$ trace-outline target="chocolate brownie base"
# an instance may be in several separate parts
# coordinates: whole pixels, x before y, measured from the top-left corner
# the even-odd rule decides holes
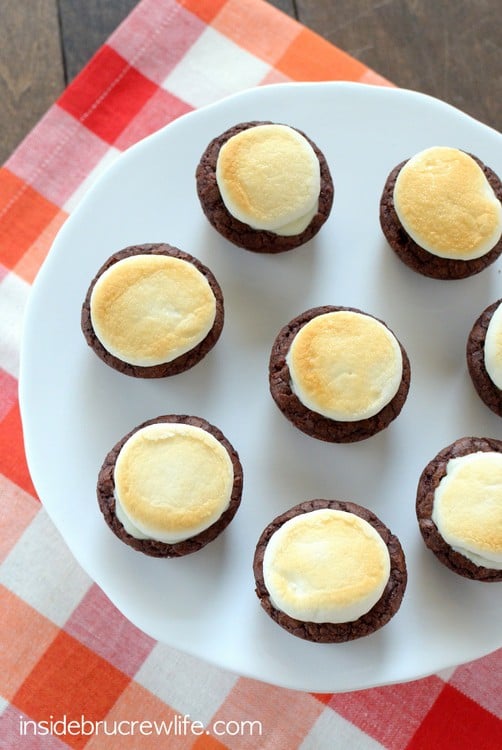
[[[432,515],[435,491],[441,480],[446,474],[448,461],[475,452],[502,452],[502,441],[489,438],[465,437],[456,441],[439,452],[428,464],[423,471],[418,484],[416,502],[416,513],[421,534],[427,547],[431,550],[441,563],[456,573],[469,579],[487,582],[493,582],[502,581],[502,570],[498,570],[479,566],[460,553],[454,550],[442,537],[432,519]]]
[[[201,549],[216,538],[231,522],[240,505],[243,485],[243,472],[238,454],[220,430],[202,418],[192,416],[171,414],[161,416],[144,422],[136,427],[123,437],[108,453],[99,472],[97,486],[97,497],[99,506],[106,522],[115,535],[122,541],[136,550],[153,557],[164,557],[168,558],[185,556]],[[220,517],[209,527],[191,538],[171,544],[151,539],[138,539],[128,533],[115,514],[115,497],[114,468],[120,450],[130,436],[143,427],[153,424],[166,422],[186,424],[204,429],[215,437],[226,449],[232,462],[234,474],[233,487],[229,506]]]
[[[502,390],[498,388],[487,373],[485,365],[485,354],[484,349],[487,330],[492,316],[502,302],[502,298],[484,310],[473,325],[468,337],[466,349],[466,355],[468,370],[475,389],[482,401],[498,416],[502,416]]]
[[[380,222],[383,233],[391,247],[402,261],[415,271],[428,277],[444,280],[462,279],[476,274],[482,271],[496,260],[502,252],[502,239],[487,253],[479,258],[465,261],[452,259],[442,258],[429,252],[415,242],[407,233],[400,222],[394,207],[393,194],[395,184],[398,174],[407,161],[407,159],[396,166],[389,175],[384,187],[380,203]],[[495,173],[478,159],[472,156],[482,169],[498,200],[502,202],[502,182]]]
[[[331,500],[315,499],[297,505],[278,517],[268,525],[261,535],[256,548],[253,567],[256,584],[256,593],[265,612],[279,625],[297,637],[321,643],[340,643],[356,639],[371,634],[386,624],[396,613],[400,607],[407,583],[407,572],[405,558],[400,542],[380,520],[377,516],[367,509],[354,503]],[[353,513],[369,522],[381,536],[389,551],[391,564],[389,580],[379,601],[365,614],[355,621],[342,623],[315,623],[298,620],[275,608],[271,601],[269,593],[265,585],[263,573],[263,560],[266,547],[273,533],[288,520],[301,514],[324,508],[329,508]]]
[[[410,385],[411,369],[407,354],[400,342],[403,364],[403,373],[400,386],[395,396],[382,410],[372,417],[355,421],[336,421],[311,410],[302,403],[291,387],[291,377],[286,358],[293,339],[302,326],[318,315],[344,310],[362,313],[358,308],[327,306],[322,306],[307,310],[288,323],[279,333],[272,347],[269,366],[269,382],[271,395],[279,408],[289,421],[303,432],[312,437],[329,442],[344,443],[355,442],[366,439],[386,428],[400,413],[406,400]]]
[[[301,234],[290,236],[282,236],[266,230],[256,230],[232,216],[227,209],[224,203],[216,181],[216,167],[219,150],[229,138],[253,126],[272,123],[266,121],[251,121],[235,125],[211,141],[202,156],[196,171],[196,181],[197,193],[204,213],[211,224],[220,234],[234,244],[251,251],[267,254],[284,252],[304,244],[316,235],[329,216],[333,204],[334,189],[329,167],[323,154],[314,142],[309,139],[303,132],[298,130],[306,139],[314,150],[319,160],[321,173],[321,187],[318,210],[307,228]]]
[[[214,346],[220,337],[224,321],[224,305],[222,291],[212,272],[196,258],[166,243],[155,243],[130,246],[112,255],[97,272],[89,287],[81,312],[81,328],[88,344],[102,361],[119,372],[136,378],[160,378],[178,374],[189,369],[201,361]],[[99,278],[107,269],[120,260],[135,255],[151,255],[165,255],[178,258],[191,263],[204,275],[210,285],[216,300],[216,315],[212,328],[201,342],[189,351],[168,362],[150,366],[143,366],[133,365],[116,357],[106,350],[97,337],[93,329],[90,311],[90,299],[94,286]]]

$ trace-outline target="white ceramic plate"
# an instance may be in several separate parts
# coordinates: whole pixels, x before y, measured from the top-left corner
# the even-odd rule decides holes
[[[438,100],[407,91],[345,83],[277,85],[250,90],[183,117],[124,153],[97,182],[62,228],[32,290],[22,348],[21,403],[28,462],[41,501],[80,564],[130,620],[154,638],[240,674],[292,688],[322,692],[341,691],[413,679],[486,654],[502,645],[502,603],[498,586],[467,581],[445,569],[423,545],[415,519],[415,490],[422,467],[444,446],[464,435],[501,436],[501,423],[476,396],[467,373],[464,351],[468,331],[481,310],[501,295],[500,262],[471,279],[444,283],[421,277],[402,264],[385,243],[378,221],[379,198],[387,174],[396,163],[429,145],[450,145],[469,150],[502,174],[501,135]],[[274,517],[296,503],[315,497],[351,500],[371,508],[400,538],[407,556],[409,583],[402,607],[388,625],[370,637],[342,645],[322,645],[301,641],[281,629],[263,613],[253,589],[252,558],[260,532]],[[173,560],[150,559],[122,544],[106,527],[95,501],[96,476],[106,452],[124,433],[143,420],[169,412],[198,414],[219,426],[238,450],[246,473],[242,505],[232,524],[219,539],[195,555]],[[325,444],[301,434],[281,415],[268,393],[268,351],[280,327],[304,309],[322,304],[357,306],[385,320],[407,348],[412,368],[411,394],[400,416],[387,430],[364,442],[348,445]],[[99,266],[113,252],[129,244],[165,241],[199,257],[217,275],[225,296],[226,320],[221,340],[204,361],[187,373],[159,381],[142,381],[126,377],[105,366],[86,345],[80,330],[80,310],[89,282]],[[208,140],[237,122],[253,119],[283,121],[306,131],[325,153],[335,181],[334,211],[316,239],[301,248],[275,256],[257,255],[228,244],[206,222],[195,194],[194,171]]]

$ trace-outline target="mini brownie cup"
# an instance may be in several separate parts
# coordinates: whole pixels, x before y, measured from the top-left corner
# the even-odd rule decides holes
[[[486,369],[485,356],[485,341],[489,325],[495,313],[502,304],[502,299],[487,307],[481,314],[473,325],[467,340],[466,354],[468,370],[475,389],[482,401],[498,416],[502,416],[502,391],[490,377]]]
[[[220,337],[224,321],[224,303],[221,289],[212,272],[195,257],[175,247],[165,243],[155,243],[130,246],[113,254],[100,268],[90,285],[82,308],[81,325],[83,333],[88,344],[102,361],[121,373],[138,378],[160,378],[178,374],[189,369],[201,361],[214,346]],[[192,265],[207,282],[214,296],[215,306],[215,316],[211,328],[201,341],[180,355],[166,361],[150,365],[133,364],[124,360],[108,351],[96,335],[91,314],[91,298],[95,285],[105,272],[120,261],[136,256],[166,256],[184,261]],[[155,341],[161,340],[159,335]]]
[[[303,432],[312,437],[329,442],[348,443],[366,439],[386,428],[401,412],[409,391],[411,372],[408,356],[402,344],[396,339],[402,358],[402,374],[400,383],[396,393],[380,411],[371,417],[349,421],[340,421],[326,416],[307,407],[293,390],[291,374],[287,359],[290,348],[297,333],[308,323],[319,315],[340,311],[354,312],[368,317],[380,323],[391,333],[387,326],[382,321],[356,308],[332,306],[321,306],[305,311],[285,325],[279,333],[272,347],[269,365],[269,383],[271,395],[282,413],[294,425]]]
[[[98,475],[97,488],[98,504],[106,522],[115,535],[123,542],[136,550],[149,556],[170,558],[188,555],[201,549],[222,533],[232,520],[240,505],[243,485],[243,471],[237,452],[219,429],[202,418],[194,416],[170,414],[161,416],[144,422],[136,427],[123,437],[107,454]],[[174,543],[169,543],[150,538],[138,538],[127,531],[117,516],[116,509],[116,482],[115,471],[117,459],[121,450],[128,440],[140,430],[149,426],[162,424],[185,425],[203,430],[219,442],[228,454],[233,470],[233,482],[228,506],[210,526],[190,537]],[[186,472],[190,473],[190,467],[186,467]]]
[[[291,128],[304,137],[314,151],[319,161],[320,171],[320,191],[317,211],[306,228],[298,234],[287,236],[277,234],[271,231],[255,229],[233,216],[227,209],[218,186],[216,173],[218,156],[221,148],[231,137],[256,126],[275,124],[268,121],[250,121],[238,124],[228,129],[210,142],[203,154],[196,170],[196,184],[198,196],[204,213],[211,224],[219,233],[233,244],[257,253],[272,254],[287,251],[302,245],[314,237],[328,218],[333,204],[334,192],[333,182],[326,159],[316,144],[301,131],[295,128]]]
[[[382,230],[390,246],[404,263],[415,271],[425,276],[441,280],[450,280],[467,278],[480,272],[496,261],[502,252],[502,238],[494,245],[490,251],[479,257],[469,260],[463,260],[441,257],[430,252],[415,241],[406,231],[399,220],[394,204],[394,189],[398,176],[402,169],[409,160],[404,160],[391,171],[385,183],[380,203],[380,222]],[[497,199],[502,202],[502,182],[495,172],[476,157],[469,154],[482,170]]]
[[[255,551],[253,568],[256,585],[256,593],[265,612],[280,626],[295,636],[311,641],[322,643],[341,643],[369,635],[384,626],[396,613],[400,607],[407,583],[407,572],[404,552],[398,539],[373,512],[355,503],[321,499],[313,499],[296,506],[274,519],[265,529],[260,537]],[[380,597],[368,611],[352,621],[342,622],[311,622],[298,619],[275,607],[265,583],[264,566],[264,559],[267,547],[274,533],[287,522],[299,516],[324,509],[330,509],[355,515],[370,524],[386,545],[389,554],[390,570],[387,582]],[[304,582],[301,574],[297,581],[299,587]]]
[[[440,451],[425,467],[418,482],[416,501],[416,513],[420,531],[425,544],[443,565],[463,577],[483,582],[493,582],[502,581],[502,570],[487,567],[477,564],[460,552],[456,550],[444,539],[432,517],[434,509],[435,494],[440,482],[446,477],[449,461],[477,453],[485,452],[502,453],[502,441],[490,438],[466,437],[457,440]],[[498,498],[499,509],[502,505],[502,498]]]

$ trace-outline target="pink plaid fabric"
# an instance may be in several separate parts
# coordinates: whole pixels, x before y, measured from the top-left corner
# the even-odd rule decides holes
[[[237,676],[152,640],[127,621],[79,567],[38,502],[24,456],[17,392],[22,317],[30,287],[58,230],[96,177],[126,148],[184,113],[248,87],[283,81],[343,79],[387,85],[378,75],[261,0],[143,0],[0,170],[0,480],[2,532],[0,542],[0,748],[89,748],[188,748],[215,750],[239,748],[325,750],[420,750],[497,750],[502,746],[501,651],[469,664],[410,683],[347,693],[319,695],[290,691]]]

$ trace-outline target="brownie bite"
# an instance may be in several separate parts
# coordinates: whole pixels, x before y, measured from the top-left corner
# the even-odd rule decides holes
[[[404,552],[398,539],[374,513],[358,504],[333,500],[315,499],[297,505],[273,520],[260,535],[254,557],[254,573],[257,595],[264,610],[276,623],[297,637],[320,643],[341,643],[369,635],[388,623],[400,607],[407,583],[407,572]]]
[[[195,257],[164,242],[131,246],[113,254],[100,268],[90,285],[82,307],[81,325],[86,341],[100,359],[121,373],[138,378],[159,378],[178,374],[194,366],[213,348],[220,336],[224,321],[224,307],[222,291],[213,273]]]
[[[279,333],[272,347],[269,366],[269,382],[271,395],[284,416],[299,429],[311,437],[330,442],[345,443],[366,439],[384,429],[399,415],[407,398],[410,382],[410,364],[406,351],[389,328],[380,320],[356,308],[329,306],[322,306],[307,310],[286,324]]]
[[[290,126],[266,121],[250,121],[234,125],[211,141],[204,152],[196,170],[196,188],[203,212],[214,228],[234,245],[260,253],[277,253],[289,250],[304,244],[317,234],[329,216],[333,203],[334,187],[327,161],[317,145],[304,133]]]
[[[475,322],[468,336],[466,351],[468,370],[475,389],[482,401],[498,416],[502,416],[502,298],[486,308]]]
[[[445,147],[432,147],[420,152],[411,158],[398,164],[390,173],[386,181],[380,201],[380,224],[387,241],[402,261],[415,271],[428,277],[445,280],[466,278],[482,271],[496,260],[502,252],[502,182],[495,172],[476,157],[455,148]]]
[[[97,484],[97,499],[106,523],[119,539],[136,550],[150,556],[167,558],[183,556],[199,550],[215,539],[231,522],[240,504],[243,484],[243,471],[237,452],[219,429],[200,417],[170,414],[146,421],[134,428],[113,446],[106,456],[99,472]]]
[[[429,462],[422,472],[417,488],[416,511],[419,527],[425,544],[443,565],[463,577],[482,582],[502,582],[502,441],[484,437],[463,437],[444,448]]]

